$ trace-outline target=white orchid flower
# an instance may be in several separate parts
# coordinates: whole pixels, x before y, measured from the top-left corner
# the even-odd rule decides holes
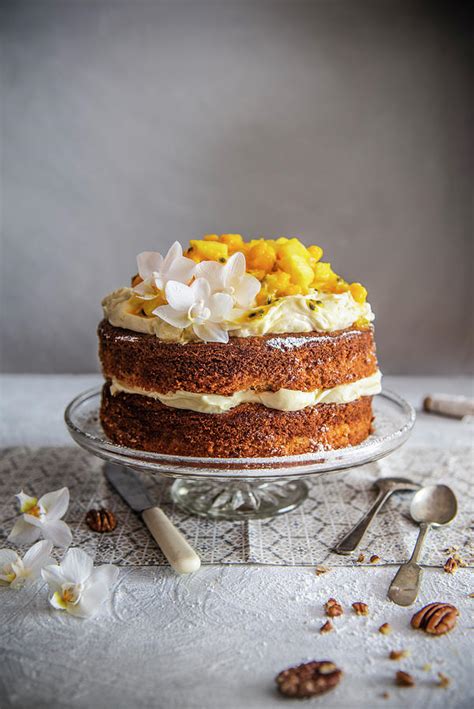
[[[95,614],[103,602],[109,595],[111,587],[118,577],[119,569],[113,565],[105,565],[94,567],[92,558],[86,552],[74,547],[67,552],[62,562],[58,565],[50,565],[42,570],[42,576],[53,593],[50,599],[50,603],[55,609],[64,610],[73,615],[80,617],[88,617]]]
[[[196,275],[201,276],[207,279],[213,292],[222,292],[230,295],[233,299],[235,306],[240,308],[247,309],[253,305],[256,296],[260,289],[261,285],[258,279],[246,273],[246,263],[244,254],[240,252],[236,252],[229,258],[225,264],[211,261],[203,261],[196,266]]]
[[[44,540],[36,543],[26,552],[22,558],[13,550],[4,548],[0,550],[0,585],[8,585],[12,588],[20,588],[24,586],[32,584],[41,574],[42,569],[46,566],[54,562],[50,555],[53,547],[52,542]]]
[[[144,296],[152,296],[156,295],[156,289],[164,290],[167,282],[171,280],[183,283],[188,283],[194,274],[196,264],[191,259],[184,257],[181,245],[176,240],[170,248],[167,254],[164,258],[159,252],[141,252],[137,257],[138,272],[143,281],[134,288],[135,293]]]
[[[35,497],[31,497],[21,492],[16,496],[20,503],[20,511],[23,515],[15,524],[9,536],[8,540],[20,545],[25,544],[31,544],[41,537],[52,542],[55,546],[66,547],[72,542],[72,534],[67,524],[61,520],[69,507],[69,492],[68,487],[63,488],[43,495],[39,500]]]
[[[189,286],[173,281],[168,282],[165,289],[165,293],[168,304],[156,308],[153,313],[174,327],[181,329],[191,326],[198,338],[208,342],[218,342],[227,343],[229,338],[228,333],[221,325],[229,317],[233,307],[233,299],[229,294],[221,293],[213,293],[209,282],[203,278],[198,278]]]

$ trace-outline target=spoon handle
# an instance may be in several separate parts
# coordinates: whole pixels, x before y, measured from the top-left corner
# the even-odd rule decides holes
[[[397,573],[392,581],[388,591],[388,597],[395,603],[402,606],[409,606],[416,600],[419,590],[422,574],[422,568],[418,565],[417,561],[420,555],[423,544],[430,527],[430,525],[425,523],[421,523],[418,538],[410,560],[406,563],[401,565]]]
[[[376,499],[373,504],[367,512],[351,531],[341,540],[335,548],[334,551],[339,554],[349,554],[357,549],[366,531],[377,513],[391,494],[392,490],[389,491],[380,491]]]

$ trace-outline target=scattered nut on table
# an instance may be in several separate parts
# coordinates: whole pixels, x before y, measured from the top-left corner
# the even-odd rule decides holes
[[[409,656],[410,654],[409,650],[392,650],[389,655],[390,660],[398,660],[403,659]]]
[[[357,615],[368,616],[369,614],[369,608],[367,604],[363,602],[353,602],[352,606],[354,610]]]
[[[459,565],[455,558],[453,557],[449,557],[443,567],[445,572],[450,574],[454,574],[457,570]]]
[[[328,572],[330,570],[329,568],[322,565],[317,565],[316,568],[315,572],[317,576],[321,575]]]
[[[104,508],[99,509],[92,509],[88,511],[85,520],[89,527],[95,532],[104,533],[113,531],[117,525],[117,520],[114,513]]]
[[[325,605],[325,612],[328,617],[335,617],[343,615],[343,608],[335,598],[329,598]]]
[[[446,688],[450,686],[451,682],[450,678],[447,676],[442,672],[438,672],[438,676],[439,680],[437,684],[438,684],[438,686],[442,688]]]
[[[357,559],[357,562],[361,563],[365,561],[365,555],[362,553],[360,553]]]
[[[389,623],[383,623],[379,628],[378,630],[381,634],[388,635],[392,632],[392,628]]]
[[[413,615],[411,622],[411,626],[416,629],[421,629],[430,634],[437,635],[442,635],[452,630],[455,626],[459,613],[456,607],[451,604],[439,602],[440,603],[432,603],[427,605]]]
[[[396,674],[395,680],[397,685],[404,687],[411,687],[415,686],[415,681],[412,675],[404,671],[399,670]]]
[[[376,564],[380,562],[380,557],[377,555],[372,555],[370,558],[370,563],[372,564]]]
[[[280,693],[288,697],[303,698],[318,695],[326,692],[335,687],[339,682],[343,673],[332,661],[312,661],[295,667],[289,668],[279,673],[275,679]]]
[[[324,634],[330,632],[334,630],[334,626],[330,620],[327,620],[321,627],[319,633]]]

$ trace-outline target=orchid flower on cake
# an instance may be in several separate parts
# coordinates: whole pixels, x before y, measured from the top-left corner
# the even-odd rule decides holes
[[[178,454],[236,457],[266,453],[272,455],[305,452],[324,447],[338,447],[359,442],[370,434],[372,414],[371,397],[381,389],[371,322],[373,318],[365,287],[356,281],[351,283],[334,272],[330,263],[322,261],[323,251],[318,245],[307,246],[297,238],[253,239],[246,241],[238,234],[209,234],[198,240],[192,240],[186,250],[176,241],[164,257],[159,252],[142,252],[137,259],[138,272],[132,279],[131,286],[118,289],[103,300],[104,320],[99,329],[101,362],[106,379],[102,407],[102,424],[112,440],[132,447]]]

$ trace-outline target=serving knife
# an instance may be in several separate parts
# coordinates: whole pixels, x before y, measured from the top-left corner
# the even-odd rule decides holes
[[[105,476],[109,482],[131,508],[140,515],[170,564],[178,573],[183,574],[194,572],[200,568],[201,562],[198,555],[160,508],[154,505],[145,486],[134,471],[123,466],[110,463],[105,464]]]

